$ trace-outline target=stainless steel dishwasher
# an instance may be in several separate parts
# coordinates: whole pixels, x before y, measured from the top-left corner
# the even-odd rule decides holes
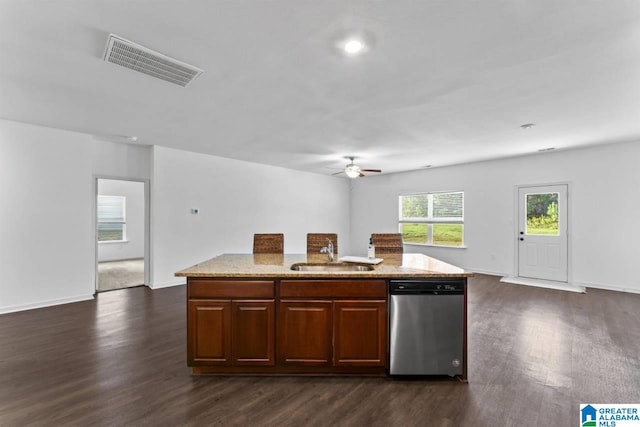
[[[416,280],[393,280],[389,281],[390,309],[390,342],[390,365],[389,374],[394,375],[447,375],[454,376],[463,374],[464,316],[464,292],[466,283],[464,278],[436,278]]]

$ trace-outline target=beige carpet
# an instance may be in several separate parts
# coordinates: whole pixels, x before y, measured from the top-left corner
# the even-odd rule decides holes
[[[144,259],[135,259],[131,260],[100,262],[98,265],[98,292],[125,288],[142,285],[144,284]]]

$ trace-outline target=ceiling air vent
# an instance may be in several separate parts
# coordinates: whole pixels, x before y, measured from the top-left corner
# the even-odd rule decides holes
[[[198,68],[182,62],[122,38],[110,33],[108,40],[106,51],[104,56],[104,60],[172,83],[185,87],[187,86],[204,71]]]

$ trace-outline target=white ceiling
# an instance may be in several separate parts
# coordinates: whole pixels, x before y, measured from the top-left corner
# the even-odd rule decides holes
[[[569,149],[580,146],[640,140],[640,0],[490,0],[486,1],[434,0],[355,1],[339,0],[129,0],[0,0],[0,118],[80,131],[124,142],[126,136],[138,136],[137,144],[154,144],[330,175],[347,162],[342,157],[353,154],[363,168],[381,168],[386,173],[534,153],[543,148]],[[184,88],[102,61],[109,32],[206,70],[192,85]],[[345,57],[334,45],[352,32],[362,34],[371,50],[361,57]],[[523,123],[537,123],[530,131],[519,129]]]

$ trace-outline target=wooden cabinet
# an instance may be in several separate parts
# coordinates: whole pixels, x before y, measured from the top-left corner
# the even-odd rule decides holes
[[[294,301],[286,300],[280,302],[279,307],[280,318],[279,327],[279,359],[286,365],[311,366],[332,366],[332,301]]]
[[[215,365],[229,365],[231,361],[231,301],[189,300],[187,305],[188,339],[188,365],[192,366],[200,364]]]
[[[339,366],[385,366],[387,350],[387,306],[385,300],[357,301],[346,301],[341,300],[333,302],[334,321],[333,325],[334,347],[334,365]]]
[[[231,301],[231,350],[232,366],[273,366],[275,362],[275,303],[272,299],[268,301]]]
[[[274,297],[274,283],[270,281],[247,281],[205,280],[199,279],[188,282],[187,321],[187,357],[189,366],[273,366],[275,362],[275,300],[263,297]]]
[[[387,325],[386,282],[382,280],[283,280],[280,284],[280,295],[282,299],[279,304],[279,359],[282,364],[292,366],[385,367],[387,348]]]
[[[387,341],[387,288],[385,280],[373,279],[243,280],[190,278],[187,283],[188,363],[194,373],[255,374],[353,374],[384,375],[386,367]]]

